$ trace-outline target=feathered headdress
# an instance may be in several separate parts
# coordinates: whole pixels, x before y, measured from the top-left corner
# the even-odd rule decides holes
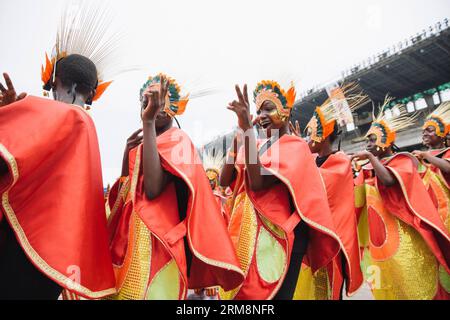
[[[161,73],[153,77],[151,75],[142,87],[140,91],[140,100],[143,101],[143,95],[146,89],[153,85],[160,85],[161,81],[161,77],[163,76],[169,81],[169,85],[168,92],[166,98],[166,102],[164,110],[168,115],[172,117],[183,114],[186,108],[186,106],[189,100],[189,93],[181,98],[181,88],[174,79],[167,76]]]
[[[296,92],[293,82],[287,91],[284,91],[278,83],[274,81],[269,80],[259,82],[256,87],[253,94],[257,110],[259,110],[265,101],[270,101],[275,104],[278,113],[282,119],[286,119],[290,116],[290,112],[294,105],[296,96]]]
[[[79,54],[91,60],[96,65],[98,83],[93,101],[97,101],[112,82],[111,77],[126,70],[122,70],[116,64],[111,62],[111,56],[113,52],[117,47],[117,34],[106,39],[105,34],[110,28],[112,20],[105,6],[100,7],[96,1],[80,1],[65,7],[57,31],[56,42],[50,59],[45,53],[46,58],[45,67],[41,66],[41,78],[43,82],[44,94],[48,96],[55,73],[55,66],[60,59],[72,54]]]
[[[219,179],[220,173],[225,162],[225,158],[222,152],[219,152],[221,151],[215,153],[211,150],[210,150],[203,153],[203,158],[202,160],[205,171],[209,181],[214,181],[215,185],[218,186],[219,184]]]
[[[309,132],[310,139],[314,141],[320,143],[333,133],[336,124],[340,118],[340,111],[337,106],[341,103],[347,103],[350,110],[352,112],[369,102],[368,96],[362,93],[362,91],[356,83],[350,83],[339,88],[341,93],[337,100],[329,98],[320,106],[316,108],[312,117],[304,130]]]
[[[395,141],[396,137],[396,133],[413,125],[418,115],[416,114],[412,116],[408,115],[405,105],[396,105],[391,109],[397,109],[399,113],[388,116],[385,111],[386,106],[390,103],[392,99],[387,97],[384,103],[380,108],[378,115],[372,124],[366,135],[368,137],[373,134],[377,137],[376,145],[384,149],[392,145]]]
[[[450,131],[450,102],[444,102],[430,114],[428,115],[422,128],[425,129],[430,126],[435,127],[436,133],[439,137],[444,138]]]

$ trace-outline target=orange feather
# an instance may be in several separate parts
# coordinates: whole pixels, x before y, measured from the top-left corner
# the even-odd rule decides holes
[[[53,71],[53,64],[48,57],[47,52],[45,55],[46,59],[46,63],[45,70],[43,66],[41,66],[41,78],[44,84],[45,84],[51,79]]]
[[[294,104],[295,102],[296,94],[295,87],[292,86],[288,91],[286,95],[287,105],[290,109]]]
[[[180,100],[176,103],[176,104],[178,108],[177,115],[179,115],[183,114],[186,108],[187,104],[189,100],[190,99],[184,98]]]
[[[96,93],[93,99],[93,101],[94,101],[98,100],[109,86],[113,81],[107,81],[109,82],[105,82],[101,83],[97,86]]]

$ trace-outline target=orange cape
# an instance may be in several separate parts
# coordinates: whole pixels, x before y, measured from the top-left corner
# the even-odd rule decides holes
[[[330,263],[340,250],[340,242],[328,204],[326,191],[321,177],[308,146],[304,140],[298,137],[289,135],[282,135],[260,158],[262,165],[282,182],[282,187],[275,186],[269,190],[254,193],[248,186],[248,182],[246,177],[246,190],[256,210],[276,225],[280,226],[293,240],[293,230],[302,219],[309,227],[308,247],[306,254],[314,272]],[[287,197],[291,196],[295,211],[293,215]]]
[[[399,219],[416,229],[421,235],[434,254],[441,265],[445,267],[449,274],[450,256],[450,238],[426,189],[417,171],[417,161],[414,157],[407,153],[398,153],[382,163],[392,172],[398,183],[394,186],[390,187],[386,187],[379,183],[377,178],[376,183],[382,197],[385,207]]]
[[[136,156],[137,151],[142,145],[130,151],[130,177],[138,174],[136,189],[133,201],[134,209],[153,235],[162,243],[164,247],[176,261],[185,283],[189,284],[189,288],[202,288],[219,285],[228,290],[235,288],[243,281],[243,274],[239,267],[238,261],[222,215],[214,196],[197,151],[188,136],[182,131],[176,128],[172,128],[157,137],[157,146],[163,168],[173,175],[182,179],[189,189],[189,195],[186,219],[180,222],[175,187],[171,182],[159,197],[150,201],[145,195],[143,178],[142,165],[139,166],[139,173],[133,172],[134,162],[138,160]],[[187,281],[184,246],[182,240],[186,234],[193,255],[189,281]],[[113,256],[121,257],[123,250],[113,246],[123,246],[123,244],[112,243]],[[115,187],[111,191],[113,195],[117,195],[117,191]],[[126,235],[120,237],[126,239]]]
[[[29,96],[24,99],[0,109],[0,157],[7,163],[9,171],[0,184],[0,193],[2,197],[2,211],[13,229],[20,244],[31,261],[39,270],[63,287],[87,298],[99,298],[115,292],[115,282],[108,245],[100,159],[97,136],[93,122],[89,115],[80,108],[50,100]]]
[[[353,176],[350,159],[342,151],[331,155],[319,169],[325,184],[328,196],[328,201],[335,226],[337,234],[341,240],[343,245],[343,252],[346,259],[346,265],[347,283],[346,287],[348,295],[351,295],[359,289],[363,282],[363,276],[360,265],[360,256],[357,229],[357,219],[355,211],[354,188]],[[338,267],[342,267],[339,262]],[[340,291],[340,287],[335,289]],[[340,296],[338,291],[337,296]]]
[[[448,189],[450,189],[450,174],[443,173],[440,169],[432,165],[430,165],[431,170],[441,176],[442,180],[445,184]],[[446,148],[442,150],[435,150],[431,151],[431,154],[436,157],[438,157],[445,160],[450,161],[450,148]]]

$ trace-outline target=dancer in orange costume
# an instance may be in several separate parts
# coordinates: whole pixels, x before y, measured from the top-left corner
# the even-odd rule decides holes
[[[366,151],[359,152],[352,157],[356,160],[369,160],[368,164],[363,167],[356,180],[357,185],[363,185],[365,203],[360,219],[360,234],[362,239],[366,239],[363,261],[371,278],[372,291],[376,299],[448,299],[448,295],[442,285],[440,278],[440,266],[448,273],[450,257],[450,239],[434,205],[417,171],[418,160],[407,153],[393,153],[392,148],[398,131],[411,125],[413,118],[407,116],[403,110],[400,115],[389,118],[383,113],[385,104],[366,135],[367,139]],[[404,106],[397,106],[401,111]]]
[[[161,74],[154,77],[150,77],[141,90],[143,130],[142,144],[137,132],[131,137],[129,146],[134,148],[125,151],[125,155],[122,176],[111,189],[109,200],[111,215],[109,219],[110,237],[110,244],[117,283],[117,294],[112,299],[185,299],[188,289],[198,289],[216,286],[220,286],[229,290],[241,284],[243,277],[223,218],[212,191],[196,149],[186,134],[179,129],[172,127],[174,117],[184,112],[188,98],[180,96],[180,88],[174,80]],[[211,242],[218,237],[221,242]]]
[[[303,255],[307,254],[314,271],[328,265],[338,253],[340,247],[328,205],[326,194],[317,168],[307,145],[301,138],[289,135],[288,121],[291,109],[295,100],[295,90],[293,86],[286,92],[275,81],[264,81],[258,84],[254,92],[254,100],[256,104],[259,124],[267,135],[268,139],[257,143],[253,130],[246,84],[242,92],[236,85],[238,100],[233,101],[228,108],[237,114],[239,127],[243,130],[243,145],[238,155],[230,154],[229,158],[237,157],[235,161],[224,165],[220,180],[222,186],[228,186],[234,183],[234,199],[229,228],[243,271],[246,276],[244,283],[233,290],[221,293],[221,299],[292,299]]]

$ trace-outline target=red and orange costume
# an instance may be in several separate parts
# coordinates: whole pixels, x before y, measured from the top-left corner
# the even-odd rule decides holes
[[[110,297],[116,299],[142,299],[173,300],[186,298],[188,289],[200,289],[219,286],[229,290],[238,286],[243,280],[243,275],[218,204],[214,196],[196,149],[187,135],[179,129],[171,128],[157,137],[157,147],[163,169],[172,175],[171,180],[161,195],[151,200],[146,197],[144,190],[144,178],[142,160],[142,144],[129,152],[129,176],[123,181],[119,181],[112,187],[109,198],[111,213],[109,218],[110,246],[116,278],[117,295]],[[171,116],[182,114],[188,101],[187,97],[180,99],[180,89],[174,80],[169,78],[168,94],[164,111]],[[178,208],[179,192],[183,186],[187,188],[187,208]],[[192,256],[189,280],[184,240],[185,236]],[[148,86],[160,84],[161,75],[148,79],[141,91],[141,95]],[[181,181],[182,186],[177,185],[176,181]]]
[[[317,300],[331,299],[336,300],[341,299],[341,291],[345,279],[347,295],[351,296],[359,289],[363,282],[363,276],[360,265],[360,256],[357,229],[357,220],[355,212],[353,174],[350,159],[342,152],[336,152],[329,155],[319,169],[327,191],[328,201],[336,231],[342,244],[341,253],[329,264],[313,274],[309,265],[309,261],[305,257],[299,277],[294,299]],[[322,106],[317,107],[311,119],[305,129],[313,144],[322,142],[332,135],[339,121],[340,114],[335,106],[339,103],[346,103],[350,111],[366,103],[366,96],[359,92],[355,92],[358,87],[352,83],[343,88],[338,88],[341,98],[337,101],[328,99]]]
[[[110,224],[111,243],[110,245],[117,282],[118,299],[185,299],[188,288],[196,289],[219,285],[227,289],[231,289],[239,285],[243,279],[230,238],[227,233],[226,226],[212,192],[196,150],[187,135],[179,129],[171,128],[157,138],[157,144],[163,168],[176,177],[182,179],[189,189],[189,198],[186,219],[180,222],[176,190],[173,182],[169,183],[163,193],[154,200],[147,199],[143,190],[142,155],[142,145],[130,151],[129,179],[122,184],[118,182],[112,187],[109,200],[111,208]],[[193,254],[193,259],[189,280],[187,276],[185,251],[183,244],[183,236],[188,238],[189,247]],[[183,149],[185,159],[189,159],[189,163],[173,158],[173,151],[177,146]],[[219,238],[222,241],[211,241]]]
[[[294,228],[302,221],[308,225],[308,241],[306,254],[314,271],[328,265],[338,253],[340,246],[327,201],[326,193],[320,175],[307,145],[301,138],[285,134],[260,155],[261,164],[265,169],[278,178],[279,182],[266,191],[254,192],[249,188],[243,149],[239,152],[235,164],[237,175],[233,188],[234,192],[229,229],[243,271],[246,277],[244,283],[233,290],[219,293],[222,299],[273,299],[282,285],[289,267],[294,240]],[[293,86],[288,92],[282,91],[277,83],[270,81],[264,81],[257,85],[254,96],[258,108],[266,99],[278,106],[276,111],[280,119],[287,119],[295,97]]]
[[[325,185],[328,197],[328,202],[335,227],[342,244],[341,255],[339,255],[329,264],[314,274],[311,271],[308,260],[304,258],[304,263],[299,278],[295,298],[298,299],[310,299],[314,300],[327,299],[331,299],[336,300],[340,299],[341,289],[345,279],[347,295],[351,296],[359,289],[363,282],[363,277],[360,265],[360,256],[357,229],[357,222],[354,204],[354,190],[353,175],[349,157],[341,152],[331,154],[319,170]]]
[[[448,272],[450,259],[450,239],[417,170],[418,164],[417,160],[408,153],[399,153],[381,161],[398,182],[394,186],[386,187],[378,181],[370,164],[365,165],[356,179],[357,189],[357,207],[362,208],[359,224],[361,244],[364,248],[363,263],[364,269],[372,288],[375,299],[449,299],[448,293],[445,288],[443,273]],[[373,134],[377,135],[377,145],[382,148],[389,146],[395,141],[396,131],[407,124],[407,119],[388,119],[380,117],[373,124],[367,135]]]
[[[86,298],[99,298],[115,292],[115,283],[108,243],[100,159],[97,137],[94,125],[89,115],[79,107],[45,99],[29,96],[24,99],[0,109],[0,156],[8,166],[8,173],[0,178],[0,193],[2,197],[1,214],[9,223],[26,255],[39,270],[62,287]]]
[[[428,163],[419,163],[419,171],[423,181],[436,208],[438,209],[439,215],[446,228],[447,232],[450,233],[450,189],[449,185],[450,179],[449,175],[442,172],[440,169],[433,165]],[[450,161],[450,147],[442,150],[430,150],[431,155],[445,160]]]
[[[450,176],[442,171],[437,167],[426,162],[421,162],[419,170],[426,186],[443,222],[446,227],[448,233],[450,233],[450,187],[449,189]],[[444,140],[450,131],[450,103],[447,102],[442,104],[426,118],[425,122],[422,128],[425,129],[430,126],[435,128],[436,135]],[[439,150],[430,150],[431,155],[445,160],[450,161],[450,148],[447,148]]]

